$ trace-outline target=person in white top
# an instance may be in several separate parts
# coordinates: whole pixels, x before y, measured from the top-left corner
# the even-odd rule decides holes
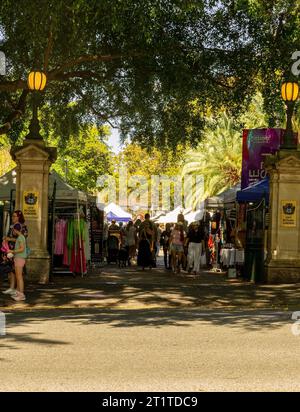
[[[137,241],[137,233],[132,221],[129,221],[126,227],[125,232],[125,244],[128,249],[128,256],[129,256],[128,260],[129,266],[131,263],[131,259],[135,259],[136,255]]]

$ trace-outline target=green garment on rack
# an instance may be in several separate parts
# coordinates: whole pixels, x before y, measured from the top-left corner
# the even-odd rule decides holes
[[[80,219],[78,223],[78,219],[72,219],[68,222],[67,241],[67,246],[69,250],[72,250],[73,246],[77,246],[79,240],[83,240],[81,241],[84,242],[86,238],[86,223],[84,219]]]
[[[74,232],[74,219],[70,219],[68,222],[67,233],[67,246],[69,250],[71,250],[73,246],[74,242],[75,233]]]

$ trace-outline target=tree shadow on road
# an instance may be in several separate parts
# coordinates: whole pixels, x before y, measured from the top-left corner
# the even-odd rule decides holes
[[[66,345],[70,343],[64,341],[44,338],[40,337],[41,333],[30,332],[26,333],[15,333],[10,330],[13,326],[20,325],[19,321],[16,323],[10,319],[10,325],[5,336],[0,336],[0,349],[5,349],[16,350],[20,349],[19,344],[22,343],[40,345],[44,345],[50,347],[58,345]],[[28,325],[29,320],[28,319],[22,323],[27,323]]]
[[[282,311],[299,309],[300,295],[299,285],[256,285],[240,282],[234,283],[228,282],[224,276],[219,274],[203,273],[197,278],[191,278],[187,276],[180,277],[159,269],[150,273],[133,269],[119,270],[115,268],[109,268],[96,275],[81,279],[65,278],[56,278],[55,283],[42,286],[32,284],[27,286],[28,301],[25,305],[19,304],[12,306],[9,298],[0,296],[0,306],[8,315],[8,322],[12,326],[28,323],[34,324],[46,320],[61,320],[83,325],[100,324],[115,328],[132,327],[152,327],[161,328],[166,326],[189,327],[196,323],[240,328],[246,331],[262,331],[279,328],[286,324],[292,323],[288,311],[276,315],[262,309]],[[52,344],[46,340],[40,339],[40,344]],[[34,336],[32,341],[39,341]],[[30,334],[27,341],[30,342]]]
[[[115,270],[88,278],[80,279],[56,278],[55,283],[43,286],[31,284],[27,286],[27,299],[26,306],[12,303],[9,297],[0,296],[0,308],[7,309],[22,309],[73,307],[100,307],[104,309],[114,309],[130,307],[140,308],[139,307],[151,308],[157,307],[174,308],[187,307],[221,309],[239,309],[262,308],[291,309],[295,310],[299,307],[300,297],[300,290],[299,285],[255,285],[241,282],[230,283],[222,276],[214,274],[203,274],[199,278],[179,277],[172,274],[159,271],[150,274],[136,271],[127,273]]]
[[[81,309],[64,309],[60,310],[35,311],[20,313],[12,313],[8,315],[8,322],[11,328],[25,324],[35,324],[42,323],[48,320],[54,320],[72,323],[75,327],[81,325],[89,326],[92,325],[102,325],[114,328],[133,328],[137,327],[160,328],[171,326],[184,328],[207,325],[236,328],[246,331],[259,331],[263,332],[279,328],[293,323],[290,312],[273,312],[268,310],[252,311],[224,311],[189,309],[163,309],[129,310]],[[45,339],[28,338],[23,338],[25,342],[33,342],[47,344],[65,344],[65,342],[55,342]]]

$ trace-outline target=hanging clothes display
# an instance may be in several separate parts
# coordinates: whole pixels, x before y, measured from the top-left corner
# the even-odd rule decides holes
[[[86,242],[86,237],[88,233],[88,225],[84,218],[79,218],[78,214],[74,214],[66,219],[58,219],[55,225],[55,234],[54,255],[62,257],[62,264],[69,267],[71,272],[75,274],[80,274],[82,275],[87,273],[86,255],[88,254],[88,242]]]

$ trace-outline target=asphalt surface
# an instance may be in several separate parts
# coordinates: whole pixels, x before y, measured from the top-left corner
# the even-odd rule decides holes
[[[201,311],[194,309],[104,310],[94,309],[62,309],[60,310],[32,311],[7,314],[7,335],[0,338],[0,371],[1,391],[226,391],[300,391],[300,336],[293,336],[291,314],[287,312],[261,311]]]
[[[293,311],[300,310],[300,294],[299,285],[256,285],[245,283],[240,280],[229,281],[224,274],[202,272],[197,278],[186,274],[178,276],[160,269],[144,272],[136,268],[124,269],[109,267],[91,274],[86,278],[55,278],[53,283],[46,285],[26,284],[27,302],[15,303],[8,297],[0,296],[0,310],[6,315],[6,336],[0,336],[0,391],[197,391],[300,391],[300,336],[292,333],[292,325],[297,333],[299,328],[291,318]]]

